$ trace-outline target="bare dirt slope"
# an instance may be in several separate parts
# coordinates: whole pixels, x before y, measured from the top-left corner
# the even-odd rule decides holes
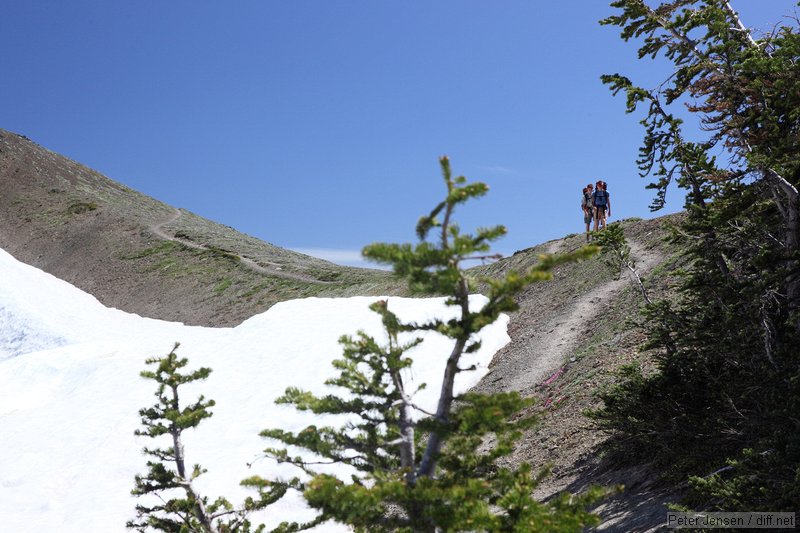
[[[678,500],[679,492],[659,482],[659,476],[645,468],[624,468],[603,459],[603,445],[608,436],[595,428],[583,411],[601,406],[597,392],[615,383],[618,368],[635,361],[648,365],[652,355],[639,351],[644,336],[632,323],[639,320],[643,300],[637,284],[625,273],[613,268],[601,256],[578,264],[563,265],[555,270],[553,281],[532,285],[519,299],[520,309],[513,315],[509,327],[511,342],[495,356],[490,372],[477,388],[485,392],[516,391],[537,401],[532,409],[540,417],[540,424],[526,434],[510,461],[516,463],[526,461],[538,466],[550,465],[552,473],[538,489],[539,497],[547,498],[561,491],[579,492],[593,485],[613,486],[624,485],[626,489],[607,500],[597,508],[604,521],[600,531],[658,531],[666,521],[666,503]],[[666,289],[659,269],[669,261],[672,249],[663,241],[667,219],[622,221],[638,271],[651,295],[656,298]],[[483,274],[498,275],[512,269],[522,270],[534,264],[539,254],[572,251],[586,243],[582,234],[536,246],[481,270]]]
[[[344,267],[277,247],[138,193],[86,167],[50,151],[17,134],[0,129],[0,246],[18,258],[88,291],[106,305],[150,317],[179,321],[192,325],[231,326],[285,299],[312,296],[341,296],[361,294],[395,294],[404,290],[387,272]]]

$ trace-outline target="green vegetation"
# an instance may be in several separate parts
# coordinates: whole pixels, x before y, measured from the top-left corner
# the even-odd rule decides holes
[[[593,233],[594,240],[595,244],[601,247],[603,256],[610,267],[617,272],[617,278],[619,279],[624,271],[627,271],[635,280],[643,298],[646,303],[652,304],[647,289],[641,279],[636,269],[636,264],[631,254],[631,249],[626,240],[623,227],[618,221],[609,225],[601,231]]]
[[[71,215],[81,214],[96,210],[99,207],[97,203],[89,201],[91,202],[76,202],[71,204],[67,209],[67,213]]]
[[[317,270],[312,270],[309,274],[315,278],[321,281],[326,282],[334,282],[340,280],[342,277],[342,272],[340,271],[324,270],[321,269]]]
[[[178,241],[160,241],[158,244],[129,254],[120,255],[121,259],[128,260],[135,260],[149,258],[143,269],[150,271],[158,271],[177,277],[182,277],[192,274],[199,274],[202,278],[211,280],[230,278],[224,274],[229,273],[230,263],[239,263],[240,257],[225,250],[215,248],[211,249],[198,249],[190,247]],[[233,283],[232,277],[224,287],[214,286],[214,292],[221,292]],[[192,260],[192,258],[199,259],[199,261]],[[215,263],[221,260],[221,264]]]
[[[157,245],[150,247],[128,254],[120,255],[121,259],[128,260],[139,259],[151,256],[164,254],[172,252],[182,245],[173,241],[160,241]]]
[[[615,431],[617,444],[627,457],[648,456],[680,478],[690,480],[693,489],[688,504],[727,511],[779,510],[794,511],[800,498],[800,368],[800,180],[800,35],[797,24],[781,26],[762,36],[751,35],[725,0],[669,2],[652,9],[639,0],[616,0],[612,5],[621,11],[602,22],[622,28],[622,39],[641,38],[640,57],[662,55],[675,65],[675,73],[655,90],[642,89],[620,74],[602,77],[614,92],[626,93],[628,113],[646,105],[645,137],[638,162],[643,176],[653,176],[654,209],[662,208],[668,187],[674,184],[687,190],[687,216],[672,239],[686,251],[673,273],[679,281],[677,298],[652,302],[647,309],[648,347],[659,350],[655,372],[645,373],[636,365],[625,367],[620,384],[603,395],[604,407],[593,414],[601,426]],[[699,140],[691,141],[671,108],[685,105],[698,118],[704,132]],[[726,148],[732,156],[720,162],[715,156]]]
[[[139,411],[143,429],[135,431],[136,435],[157,439],[168,436],[172,445],[165,448],[144,448],[144,454],[151,458],[147,463],[148,471],[146,475],[137,475],[132,495],[145,498],[153,504],[136,504],[137,517],[126,524],[128,528],[143,532],[153,530],[168,532],[239,533],[263,531],[263,527],[253,529],[248,517],[252,512],[263,509],[283,496],[289,488],[289,484],[274,482],[268,485],[244,482],[258,491],[258,499],[247,498],[240,508],[236,508],[222,496],[211,502],[197,491],[193,482],[206,471],[198,464],[188,467],[182,436],[184,431],[197,427],[203,420],[213,415],[209,409],[216,403],[201,396],[194,403],[187,405],[181,403],[179,391],[183,385],[206,379],[211,372],[209,368],[203,367],[185,374],[180,372],[188,363],[187,358],[177,358],[178,343],[166,357],[148,359],[145,363],[155,368],[141,372],[142,377],[155,381],[158,385],[155,394],[157,401],[154,405]],[[282,524],[275,532],[286,532],[296,530],[297,524]]]
[[[207,245],[205,248],[213,257],[226,259],[235,263],[239,262],[241,260],[240,256],[228,250],[227,250],[214,246]]]
[[[233,281],[230,277],[226,277],[219,282],[214,288],[213,290],[215,294],[219,295],[232,285]]]

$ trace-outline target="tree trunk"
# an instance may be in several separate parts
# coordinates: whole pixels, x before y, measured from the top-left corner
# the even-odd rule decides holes
[[[471,333],[467,331],[462,331],[461,336],[456,339],[456,343],[448,359],[444,375],[438,404],[435,419],[439,424],[445,424],[449,422],[449,415],[452,407],[453,397],[454,380],[458,372],[458,363]],[[429,437],[426,449],[417,472],[417,476],[432,476],[435,471],[437,459],[442,445],[442,440],[439,432],[433,431]],[[463,277],[459,282],[457,290],[457,300],[461,308],[462,323],[469,313],[469,302],[468,287]]]
[[[401,375],[397,372],[392,372],[392,378],[395,385],[401,396],[401,403],[399,411],[399,429],[401,437],[400,449],[401,467],[408,470],[406,477],[406,484],[412,486],[416,483],[415,460],[415,425],[413,421],[412,414],[413,409],[411,402],[406,393]]]
[[[794,331],[800,335],[800,260],[797,256],[800,252],[800,196],[796,190],[789,193],[787,215],[787,233],[785,243],[787,262],[787,276],[786,281],[788,308],[789,315],[794,317]]]
[[[184,451],[181,438],[181,429],[177,426],[175,422],[172,422],[171,429],[177,473],[187,495],[194,503],[194,513],[195,517],[200,523],[206,533],[217,533],[201,498],[193,489],[190,478],[186,474]],[[176,410],[179,410],[179,401],[178,397],[177,386],[172,387],[173,397],[173,405]]]

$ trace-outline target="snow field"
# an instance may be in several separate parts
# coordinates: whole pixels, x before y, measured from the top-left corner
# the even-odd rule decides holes
[[[189,359],[189,370],[203,365],[214,369],[208,380],[184,388],[181,399],[188,404],[201,394],[216,401],[212,417],[202,422],[197,430],[183,433],[188,464],[199,463],[209,471],[197,480],[197,488],[212,500],[222,494],[235,504],[252,493],[239,487],[240,480],[255,474],[268,478],[299,476],[299,470],[260,457],[261,450],[273,444],[257,436],[265,427],[297,431],[311,424],[342,424],[341,416],[324,419],[273,402],[290,385],[325,395],[333,390],[322,383],[336,374],[329,362],[341,356],[340,335],[355,335],[359,329],[382,339],[380,318],[367,307],[379,298],[309,299],[284,302],[234,328],[203,328],[145,318],[102,306],[96,299],[65,282],[20,262],[0,249],[0,495],[0,514],[5,532],[122,532],[126,521],[133,518],[136,499],[130,495],[135,474],[147,472],[141,448],[156,443],[133,434],[140,425],[138,410],[154,403],[155,382],[138,377],[147,357],[166,355],[177,340],[181,343],[178,354]],[[436,334],[425,334],[425,341],[411,353],[414,360],[408,379],[429,385],[415,399],[422,407],[433,411],[451,342]],[[460,374],[456,389],[462,392],[479,381],[494,353],[507,343],[507,316],[481,331],[482,348],[461,365],[478,364],[478,371]],[[426,317],[453,315],[440,299],[390,299],[389,308],[403,318],[421,321]],[[284,520],[301,520],[314,516],[298,495],[288,496],[256,518],[272,527]],[[316,531],[347,531],[342,525],[324,523]],[[483,306],[483,296],[473,296],[470,305]]]

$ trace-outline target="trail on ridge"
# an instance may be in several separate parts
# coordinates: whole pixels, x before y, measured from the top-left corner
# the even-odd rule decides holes
[[[554,376],[561,368],[570,366],[570,360],[590,335],[595,321],[621,294],[626,287],[635,282],[626,270],[619,278],[606,281],[586,291],[582,291],[554,308],[551,302],[539,300],[541,293],[534,291],[522,295],[519,300],[520,309],[512,315],[509,331],[512,341],[495,355],[491,371],[474,390],[489,393],[517,391],[524,397],[531,397],[549,376]],[[562,490],[584,490],[586,486],[572,486],[577,478],[588,479],[590,484],[613,484],[622,482],[628,487],[624,492],[606,500],[596,510],[604,521],[599,530],[613,532],[658,530],[667,510],[666,504],[674,496],[650,487],[655,478],[645,471],[635,471],[611,473],[618,476],[610,482],[604,478],[587,478],[585,467],[563,458],[559,464],[560,475],[547,478],[537,491],[542,499]],[[645,248],[641,243],[629,238],[628,243],[639,274],[644,277],[665,258],[660,251]],[[543,447],[542,441],[523,442],[523,450],[515,460],[531,461],[530,449]],[[545,249],[546,253],[557,253],[564,244],[562,240],[550,243]],[[585,445],[577,444],[577,448],[589,454],[594,452],[589,438]],[[587,434],[577,432],[571,438],[586,438]]]
[[[524,397],[532,394],[534,388],[560,367],[579,346],[582,336],[601,311],[600,303],[610,300],[632,281],[627,274],[606,282],[562,306],[553,314],[543,317],[534,317],[538,301],[522,298],[519,309],[512,318],[512,323],[516,322],[526,334],[512,336],[512,341],[496,356],[492,372],[485,377],[478,390],[495,392],[504,391],[519,391]],[[659,254],[644,249],[638,242],[630,240],[629,245],[639,273],[645,274],[661,260]],[[557,253],[558,242],[548,248],[548,253]]]
[[[321,284],[329,284],[330,282],[320,280],[311,276],[295,273],[283,271],[281,266],[276,263],[269,263],[269,267],[262,265],[247,257],[235,254],[239,259],[242,265],[256,272],[266,275],[290,280]],[[159,237],[172,242],[178,242],[187,247],[199,250],[210,250],[210,247],[204,244],[195,242],[191,240],[178,237],[165,231],[164,227],[177,221],[182,215],[182,211],[175,207],[175,212],[167,219],[149,227],[150,231]]]

